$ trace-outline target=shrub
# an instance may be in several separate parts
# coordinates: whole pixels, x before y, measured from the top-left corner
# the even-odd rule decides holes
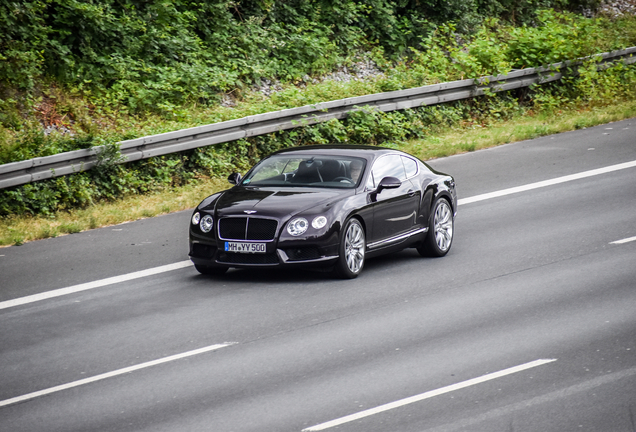
[[[330,143],[392,145],[414,137],[422,137],[448,126],[486,124],[532,111],[554,111],[571,104],[601,105],[616,99],[636,96],[636,67],[619,64],[598,73],[595,59],[589,59],[575,74],[568,70],[563,81],[449,104],[388,113],[362,108],[344,120],[333,120],[310,126],[126,164],[118,164],[117,141],[259,113],[346,97],[507,72],[512,68],[531,67],[632,45],[636,42],[636,18],[625,17],[614,20],[532,9],[537,4],[574,9],[591,5],[582,1],[481,0],[440,2],[435,0],[391,2],[385,0],[332,2],[313,0],[272,1],[140,2],[58,0],[20,1],[0,3],[0,25],[7,29],[0,38],[0,164],[101,145],[107,149],[96,169],[0,191],[0,214],[51,214],[58,210],[85,207],[95,202],[186,184],[206,176],[223,176],[232,171],[244,171],[262,156],[289,146]],[[321,74],[354,60],[363,50],[384,72],[366,81],[311,83],[304,74]],[[284,90],[266,99],[248,87],[265,78],[287,79]],[[219,91],[233,91],[242,105],[234,109],[205,107],[220,100]],[[472,142],[458,145],[468,152],[476,147]],[[52,133],[44,133],[42,126],[55,126]]]

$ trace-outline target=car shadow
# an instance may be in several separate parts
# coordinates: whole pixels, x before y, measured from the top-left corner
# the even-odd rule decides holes
[[[282,284],[299,283],[314,283],[335,282],[345,283],[349,281],[338,278],[330,269],[314,268],[286,268],[266,269],[268,268],[231,269],[222,276],[195,274],[191,276],[194,281],[210,281],[228,283],[250,283],[256,285],[278,283]],[[365,266],[361,274],[354,280],[363,280],[378,272],[385,272],[393,267],[398,266],[398,272],[400,263],[404,263],[415,260],[429,260],[429,258],[422,258],[415,249],[408,249],[402,251],[369,259],[365,262]]]
[[[318,282],[329,280],[334,278],[328,270],[300,269],[291,269],[287,268],[283,269],[256,269],[235,269],[233,268],[223,275],[217,276],[199,274],[192,277],[198,280],[205,280],[242,283],[263,284],[281,283]]]

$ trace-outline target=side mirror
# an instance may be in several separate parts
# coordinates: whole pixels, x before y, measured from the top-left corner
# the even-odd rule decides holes
[[[228,182],[232,184],[236,185],[240,183],[242,179],[242,175],[239,173],[233,173],[228,176]]]
[[[379,184],[376,193],[380,193],[382,190],[387,189],[394,189],[399,188],[402,184],[400,180],[394,177],[389,176],[382,179]]]

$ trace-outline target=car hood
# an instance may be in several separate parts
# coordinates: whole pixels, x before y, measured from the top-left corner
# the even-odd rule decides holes
[[[262,188],[232,188],[224,193],[216,203],[217,217],[239,214],[246,214],[245,212],[255,211],[255,215],[283,218],[322,204],[326,204],[345,195],[350,195],[354,191],[332,190],[318,190],[309,188],[277,190]]]

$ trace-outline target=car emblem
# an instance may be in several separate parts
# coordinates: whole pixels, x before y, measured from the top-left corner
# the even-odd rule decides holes
[[[256,213],[258,211],[252,210],[244,210],[244,214],[245,213],[249,215]]]

